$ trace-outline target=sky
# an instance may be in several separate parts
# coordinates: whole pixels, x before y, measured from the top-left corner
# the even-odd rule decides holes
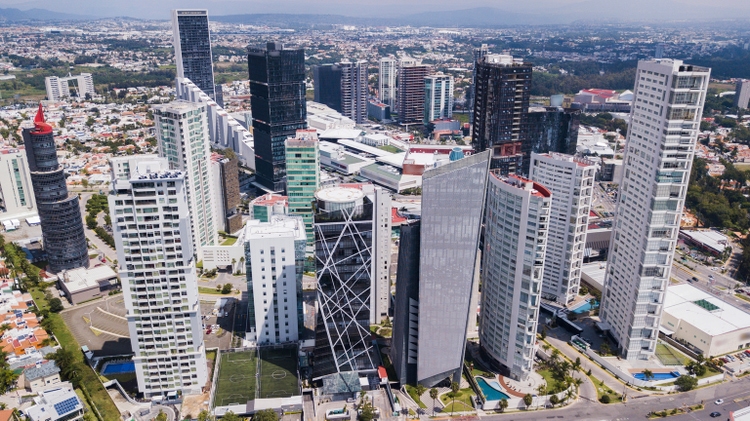
[[[577,19],[592,20],[633,20],[643,15],[649,20],[661,20],[666,18],[696,20],[730,18],[750,19],[750,1],[746,0],[526,0],[309,0],[158,0],[0,0],[0,8],[10,7],[25,10],[33,8],[97,17],[125,16],[148,19],[168,19],[170,10],[176,8],[199,8],[208,9],[211,15],[270,13],[300,13],[333,14],[362,17],[386,17],[435,11],[445,11],[485,7],[490,7],[509,12],[532,15],[558,16],[564,20]]]

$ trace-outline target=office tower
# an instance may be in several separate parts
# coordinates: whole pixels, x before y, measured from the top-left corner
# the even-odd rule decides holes
[[[285,189],[286,168],[284,146],[286,139],[295,135],[296,130],[308,127],[306,121],[304,49],[284,49],[280,43],[269,42],[266,49],[254,48],[249,49],[248,54],[249,75],[253,124],[253,134],[255,138],[256,164],[256,175],[258,182],[268,190],[277,192]]]
[[[390,57],[380,58],[379,64],[378,85],[378,97],[379,101],[389,106],[393,110],[396,103],[396,88],[397,66],[396,60]]]
[[[40,104],[32,127],[23,127],[24,145],[36,203],[41,224],[44,248],[47,258],[49,271],[55,273],[65,270],[89,266],[88,245],[85,237],[78,195],[68,195],[65,175],[58,161],[52,127],[45,122],[44,113]]]
[[[207,369],[196,274],[188,192],[188,180],[182,171],[172,170],[166,158],[132,157],[112,158],[112,168],[128,160],[129,177],[113,176],[109,206],[118,259],[118,271],[121,281],[139,391],[147,398],[200,393],[207,380]]]
[[[528,141],[529,126],[528,121],[528,111],[531,83],[532,67],[531,63],[523,63],[507,55],[488,54],[477,62],[476,71],[475,96],[472,135],[472,145],[476,151],[491,150],[492,161],[491,168],[500,170],[502,175],[521,171],[524,161],[529,159],[531,145]]]
[[[190,207],[191,229],[193,241],[198,258],[202,258],[202,247],[217,245],[218,241],[217,228],[220,224],[214,208],[212,189],[213,185],[213,175],[210,169],[210,144],[208,136],[207,118],[205,105],[181,100],[177,100],[170,103],[157,105],[152,108],[155,121],[156,135],[158,142],[159,156],[167,158],[171,170],[182,170],[187,181],[188,203]]]
[[[216,153],[211,154],[210,167],[212,174],[212,181],[214,184],[211,189],[213,196],[213,202],[215,211],[216,223],[217,228],[227,233],[234,233],[238,231],[242,228],[242,214],[237,210],[241,202],[239,183],[239,175],[238,160],[236,156],[229,157]]]
[[[425,97],[424,118],[424,124],[426,125],[435,120],[452,118],[453,100],[453,91],[454,85],[453,76],[447,75],[440,73],[428,76],[424,78],[424,93]]]
[[[23,149],[8,148],[4,148],[0,150],[0,217],[2,220],[26,218],[37,215],[37,209],[33,189],[29,166],[26,154]]]
[[[342,72],[340,67],[336,64],[325,64],[312,67],[313,74],[314,94],[314,101],[325,105],[339,112],[342,110],[342,97],[341,93],[342,83]]]
[[[216,100],[216,89],[214,80],[210,34],[207,10],[178,10],[172,10],[172,22],[173,40],[178,78],[186,78],[190,80],[212,99]]]
[[[56,76],[46,77],[45,80],[47,99],[53,101],[58,101],[71,96],[70,89],[70,81],[75,81],[73,88],[75,92],[74,96],[80,99],[93,96],[95,92],[93,81],[91,73],[82,73],[76,76],[69,75],[61,78]]]
[[[535,353],[536,336],[540,303],[551,198],[551,192],[540,184],[513,174],[506,176],[493,172],[489,178],[486,205],[484,241],[482,256],[482,290],[479,335],[481,351],[502,374],[517,380],[524,380],[532,370]]]
[[[285,144],[287,160],[287,178],[288,208],[290,214],[297,215],[303,218],[308,245],[312,247],[315,242],[315,236],[313,228],[313,202],[315,198],[315,192],[319,187],[319,160],[317,130],[298,130],[295,137],[287,139]]]
[[[304,225],[300,217],[292,216],[272,216],[269,222],[251,221],[244,227],[245,257],[248,291],[248,318],[246,339],[259,344],[273,344],[297,341],[299,337],[299,326],[302,326],[302,279],[305,255],[306,239]]]
[[[735,97],[734,106],[741,109],[748,109],[748,105],[750,101],[750,80],[739,80],[736,85],[736,90]]]
[[[634,98],[626,144],[621,182],[600,310],[600,316],[611,337],[618,343],[620,355],[628,360],[641,360],[650,358],[655,351],[666,287],[669,283],[672,263],[679,230],[684,201],[686,196],[704,102],[711,69],[685,64],[680,60],[663,59],[639,62],[636,74]]]
[[[355,123],[360,124],[365,123],[367,119],[368,78],[366,61],[348,62],[340,62],[341,74],[341,113],[346,117],[352,119]]]
[[[542,289],[542,297],[566,305],[577,297],[580,284],[580,270],[584,255],[589,214],[592,201],[594,178],[597,168],[596,164],[586,159],[552,152],[547,154],[531,154],[530,178],[548,189],[552,194],[554,199],[551,205]]]
[[[477,259],[489,162],[489,152],[483,152],[425,171],[423,176],[422,221],[401,227],[394,313],[394,326],[391,350],[391,357],[400,383],[419,383],[431,387],[448,377],[453,381],[460,381],[464,352],[471,315],[476,312],[476,306],[472,307],[472,295],[477,286],[475,272],[478,267]]]
[[[430,66],[418,64],[412,59],[406,59],[401,61],[398,72],[398,94],[397,99],[398,107],[398,123],[404,125],[422,123],[424,119],[425,93],[425,85],[424,78],[429,74]]]
[[[556,152],[566,154],[575,154],[580,123],[581,110],[558,107],[531,107],[528,113],[529,130],[528,135],[531,145],[531,151],[535,153],[541,153]],[[529,168],[524,167],[523,172],[528,174]]]
[[[476,86],[477,64],[483,58],[489,53],[487,44],[483,44],[478,48],[473,49],[473,58],[472,81],[471,85],[467,91],[467,106],[469,113],[469,121],[472,122],[473,120],[473,115],[475,96]]]
[[[316,212],[314,216],[318,314],[314,352],[313,379],[335,373],[369,371],[377,369],[376,362],[373,358],[370,328],[372,283],[371,271],[375,222],[374,217],[374,204],[361,189],[341,187],[331,187],[316,191]]]
[[[262,222],[269,222],[272,215],[288,215],[288,197],[273,193],[267,193],[266,195],[260,196],[250,202],[249,206],[251,211],[251,219],[256,219]]]

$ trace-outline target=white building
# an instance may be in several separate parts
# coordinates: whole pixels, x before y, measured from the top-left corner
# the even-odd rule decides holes
[[[194,257],[187,179],[181,171],[171,170],[167,158],[155,158],[148,161],[134,155],[129,165],[131,173],[128,180],[113,179],[113,192],[109,197],[109,205],[118,259],[118,270],[121,280],[139,390],[145,397],[174,396],[178,393],[189,394],[200,393],[207,380],[207,369]]]
[[[251,304],[249,308],[246,339],[254,344],[273,344],[297,341],[299,337],[299,328],[301,321],[301,287],[303,264],[307,240],[304,223],[299,216],[272,216],[269,222],[249,221],[244,228],[244,247],[247,272],[248,298]]]
[[[37,212],[34,193],[30,177],[30,173],[26,154],[23,149],[15,149],[7,148],[0,150],[0,220],[21,219],[36,216]]]
[[[540,301],[551,200],[551,193],[542,185],[512,174],[506,177],[490,174],[485,211],[485,234],[482,266],[483,270],[479,338],[482,349],[514,379],[524,380],[533,369]]]
[[[25,410],[26,416],[32,421],[68,421],[83,420],[85,408],[83,404],[73,389],[71,384],[66,382],[61,387],[44,391],[34,398],[34,405]]]
[[[548,233],[548,245],[545,258],[544,275],[542,286],[542,297],[566,305],[575,299],[580,287],[581,265],[583,261],[589,213],[591,205],[596,167],[594,163],[585,159],[559,153],[539,154],[531,153],[530,178],[550,190],[554,199],[551,205]]]
[[[378,99],[383,103],[390,106],[392,111],[395,105],[396,90],[397,63],[395,59],[390,57],[386,57],[381,59],[379,63],[378,95]]]
[[[617,342],[621,356],[629,360],[648,360],[655,352],[666,287],[669,282],[674,252],[678,236],[680,221],[689,181],[701,116],[711,69],[685,64],[679,60],[665,59],[639,62],[636,77],[635,94],[624,158],[623,177],[620,185],[613,237],[610,245],[606,277],[600,310],[600,316],[611,337]]]
[[[70,91],[70,81],[75,81],[74,89],[78,98],[85,98],[88,93],[91,96],[95,95],[93,79],[91,73],[82,73],[76,76],[69,75],[65,77],[50,76],[45,78],[45,84],[48,101],[58,101],[71,96]]]
[[[734,106],[743,109],[747,109],[750,101],[750,80],[739,80],[736,85],[736,88],[734,100]]]
[[[210,147],[206,109],[205,105],[181,100],[177,100],[168,104],[158,105],[153,108],[159,152],[159,156],[167,158],[171,170],[182,170],[186,179],[191,221],[191,229],[196,254],[200,260],[202,257],[202,247],[218,245],[218,220],[212,193],[213,183],[213,174],[210,168]]]
[[[358,61],[354,62],[342,62],[338,64],[341,70],[341,106],[342,114],[358,124],[366,123],[367,119],[368,86],[367,61]]]
[[[425,89],[424,123],[427,124],[435,120],[452,118],[452,113],[454,98],[453,96],[454,84],[453,76],[440,73],[424,77]]]

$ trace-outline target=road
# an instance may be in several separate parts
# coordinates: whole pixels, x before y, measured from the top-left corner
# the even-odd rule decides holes
[[[674,260],[671,277],[680,281],[692,283],[692,285],[720,298],[725,301],[739,308],[750,311],[750,302],[736,298],[733,292],[735,287],[739,283],[736,280],[721,274],[720,271],[711,271],[711,269],[698,263],[690,262],[688,267],[679,262],[679,258]],[[709,276],[714,275],[714,282],[710,283]],[[694,276],[699,281],[691,281]]]
[[[87,228],[86,224],[84,222],[84,230],[86,237],[89,241],[89,244],[95,246],[96,249],[104,254],[111,264],[117,259],[116,251],[105,243],[97,236],[95,232]],[[79,205],[81,209],[81,214],[84,219],[87,213],[85,208],[87,200],[95,193],[89,192],[81,192],[80,195]]]
[[[616,203],[614,199],[605,191],[603,185],[607,183],[596,183],[593,192],[593,200],[591,208],[592,210],[610,212],[614,213],[616,208]],[[608,219],[612,217],[604,217],[604,219]]]

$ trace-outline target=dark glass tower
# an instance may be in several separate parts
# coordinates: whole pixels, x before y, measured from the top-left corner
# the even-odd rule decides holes
[[[326,64],[319,66],[313,66],[314,96],[314,101],[323,104],[339,112],[342,110],[341,91],[341,82],[342,74],[341,69],[338,65],[332,64]]]
[[[529,131],[529,140],[532,146],[532,152],[541,153],[557,152],[572,155],[576,153],[577,140],[581,111],[568,108],[556,107],[545,107],[537,109],[532,108],[528,113]],[[523,173],[529,175],[530,157],[525,155],[523,163]]]
[[[207,10],[172,10],[172,18],[173,38],[177,70],[177,77],[184,77],[189,79],[205,93],[215,100],[222,102],[222,98],[217,98],[212,65],[212,54]]]
[[[280,43],[269,42],[266,48],[249,48],[248,55],[249,78],[251,98],[253,133],[255,142],[257,181],[269,191],[285,191],[286,166],[285,153],[285,142],[287,138],[296,136],[296,130],[307,128],[306,117],[304,49],[284,49]]]
[[[524,158],[529,159],[532,145],[529,141],[529,131],[528,112],[532,73],[532,64],[515,61],[512,56],[489,54],[477,61],[472,138],[472,144],[476,152],[491,150],[491,168],[500,170],[503,175],[522,171]]]
[[[88,249],[77,195],[69,196],[63,169],[58,163],[55,144],[51,126],[45,122],[41,103],[34,121],[34,128],[26,127],[23,131],[23,136],[35,198],[41,223],[42,233],[50,271],[56,273],[65,270],[89,266]]]

